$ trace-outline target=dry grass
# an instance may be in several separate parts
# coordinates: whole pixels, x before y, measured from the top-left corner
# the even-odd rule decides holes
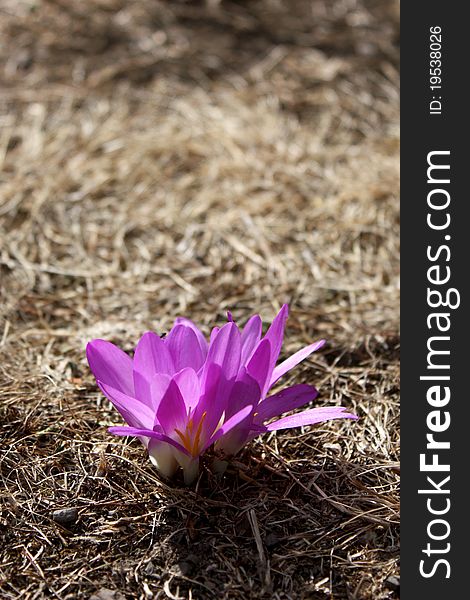
[[[0,480],[0,594],[1,598],[198,599],[381,599],[397,597],[386,578],[398,572],[398,185],[397,4],[394,0],[157,2],[150,0],[4,0],[0,9],[1,64],[0,173],[0,353],[1,417]],[[106,337],[130,351],[144,329],[167,330],[175,316],[185,314],[207,327],[230,308],[242,323],[254,311],[269,321],[284,300],[292,305],[284,353],[321,336],[329,339],[328,347],[298,368],[288,382],[312,382],[322,388],[319,403],[340,402],[360,415],[359,423],[339,422],[263,437],[242,453],[221,482],[205,471],[195,490],[160,481],[138,442],[111,437],[105,427],[120,420],[95,387],[85,361],[84,345],[92,337]],[[52,520],[54,509],[77,507],[78,519],[64,526]]]

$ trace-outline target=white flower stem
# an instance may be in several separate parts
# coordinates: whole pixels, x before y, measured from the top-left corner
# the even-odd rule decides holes
[[[190,485],[196,480],[199,473],[199,459],[193,459],[188,461],[186,465],[183,466],[184,481],[186,485]]]

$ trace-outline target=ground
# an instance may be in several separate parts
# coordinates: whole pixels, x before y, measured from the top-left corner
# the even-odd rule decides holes
[[[4,0],[0,9],[0,296],[0,423],[0,598],[189,599],[384,599],[398,597],[399,510],[398,115],[398,3],[394,0],[254,0],[248,1]],[[359,415],[359,422],[338,421],[258,438],[237,457],[221,480],[204,470],[195,489],[160,479],[137,440],[110,436],[106,427],[122,421],[97,389],[84,357],[85,342],[97,337],[111,340],[131,353],[140,335],[149,328],[164,334],[178,314],[190,317],[205,329],[224,322],[227,308],[241,324],[258,311],[267,325],[284,301],[291,305],[283,356],[318,338],[327,338],[327,345],[289,375],[282,384],[308,382],[321,389],[315,405],[342,404]],[[58,522],[57,509],[69,509],[65,521]]]

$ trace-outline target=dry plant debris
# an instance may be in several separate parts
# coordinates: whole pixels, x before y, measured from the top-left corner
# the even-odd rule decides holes
[[[190,1],[114,0],[4,0],[0,8],[0,426],[0,594],[1,598],[186,599],[382,599],[398,597],[399,502],[398,205],[398,3],[394,0]],[[162,482],[150,466],[138,441],[114,439],[105,431],[117,418],[94,384],[83,351],[87,340],[102,336],[130,350],[144,330],[167,331],[175,316],[185,314],[206,327],[230,308],[241,323],[255,310],[270,319],[285,301],[291,306],[284,356],[323,336],[330,344],[297,369],[288,383],[312,383],[321,389],[318,403],[340,402],[361,417],[356,424],[338,422],[265,436],[243,452],[221,480],[204,471],[195,489]]]

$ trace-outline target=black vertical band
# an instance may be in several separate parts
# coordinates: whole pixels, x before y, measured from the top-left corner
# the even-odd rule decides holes
[[[470,529],[464,510],[469,503],[467,458],[470,438],[466,413],[470,400],[465,377],[469,370],[466,343],[470,329],[467,315],[470,263],[468,220],[470,201],[465,181],[469,176],[467,139],[469,127],[465,107],[470,103],[466,99],[470,32],[460,4],[431,0],[424,3],[402,2],[402,68],[401,123],[402,155],[401,207],[402,221],[402,289],[401,312],[402,346],[402,390],[401,413],[402,448],[402,598],[427,600],[466,597],[468,561],[465,543]]]

